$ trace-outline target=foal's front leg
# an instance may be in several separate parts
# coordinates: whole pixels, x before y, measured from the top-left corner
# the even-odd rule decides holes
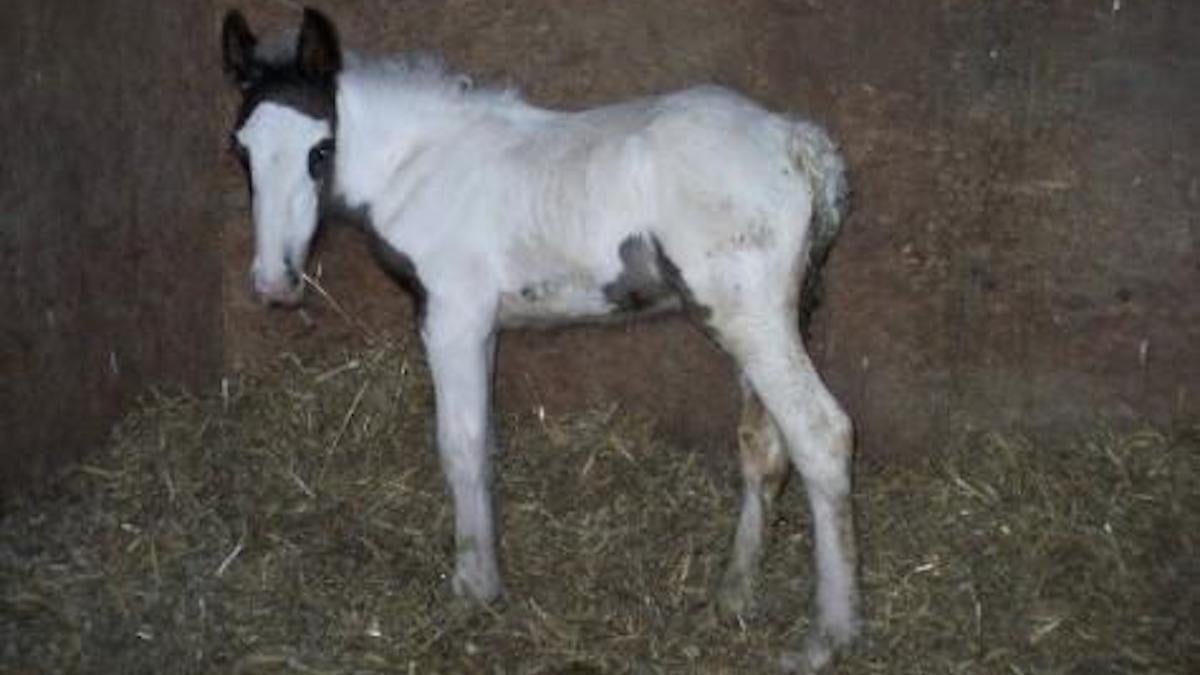
[[[435,388],[438,448],[443,468],[454,502],[456,561],[452,585],[456,594],[486,603],[496,599],[502,591],[495,551],[495,533],[491,494],[490,411],[491,354],[494,348],[493,313],[431,301],[422,331]]]

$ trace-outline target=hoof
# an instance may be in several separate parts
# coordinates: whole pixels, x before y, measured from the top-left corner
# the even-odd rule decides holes
[[[491,605],[503,595],[503,589],[497,573],[484,573],[478,570],[467,571],[462,569],[457,569],[452,579],[452,587],[454,594],[460,598],[484,605]]]
[[[784,672],[802,674],[816,674],[831,663],[836,653],[854,640],[858,633],[857,624],[826,628],[810,632],[804,641],[804,649],[799,652],[788,652],[780,656],[780,667]]]
[[[734,619],[744,619],[749,617],[754,607],[752,583],[746,574],[728,573],[724,578],[716,594],[717,605],[721,614],[727,618]]]
[[[786,652],[780,656],[780,667],[783,672],[801,675],[812,675],[817,673],[829,664],[833,660],[834,649],[832,644],[825,638],[815,635],[810,635],[806,638],[804,649],[799,652]]]

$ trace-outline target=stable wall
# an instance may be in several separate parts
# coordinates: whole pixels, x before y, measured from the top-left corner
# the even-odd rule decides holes
[[[0,81],[6,83],[0,113],[0,318],[0,497],[19,486],[42,483],[48,471],[101,445],[122,410],[150,387],[202,389],[219,379],[222,364],[220,231],[215,214],[218,111],[212,94],[221,82],[208,33],[214,8],[207,2],[6,0],[0,7]]]
[[[352,47],[435,50],[484,82],[516,82],[539,104],[580,107],[709,80],[734,86],[780,110],[805,113],[829,126],[842,141],[852,169],[857,205],[827,270],[826,301],[813,327],[812,347],[827,379],[858,422],[861,451],[867,458],[935,449],[938,440],[969,428],[1011,427],[1067,432],[1096,419],[1166,423],[1195,418],[1200,354],[1200,165],[1200,5],[1166,0],[1026,2],[819,2],[808,0],[521,1],[461,0],[406,2],[328,0],[312,3],[332,14]],[[252,371],[288,352],[304,359],[362,348],[364,331],[404,331],[413,326],[406,299],[374,265],[356,233],[335,229],[322,241],[316,256],[324,285],[354,320],[349,321],[313,295],[304,313],[268,312],[246,294],[250,239],[246,190],[238,163],[222,152],[237,97],[219,73],[218,39],[221,16],[236,3],[256,26],[293,26],[299,16],[294,2],[8,1],[0,9],[0,70],[9,89],[0,102],[0,311],[0,471],[3,487],[40,481],[46,470],[95,447],[130,400],[153,386],[206,390],[224,374]],[[501,347],[499,400],[507,412],[562,411],[614,400],[657,415],[666,431],[688,444],[711,448],[730,442],[737,397],[728,363],[703,338],[678,321],[506,336]]]

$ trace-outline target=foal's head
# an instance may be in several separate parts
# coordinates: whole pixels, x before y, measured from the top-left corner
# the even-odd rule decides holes
[[[306,9],[294,54],[282,59],[265,59],[259,54],[257,38],[251,33],[242,15],[235,10],[226,15],[222,37],[225,68],[242,91],[242,101],[232,141],[247,170],[251,184],[256,250],[251,271],[254,291],[262,300],[274,304],[293,305],[302,298],[303,272],[308,250],[318,222],[320,199],[332,177],[336,123],[335,86],[342,59],[336,32],[329,20],[316,11]]]

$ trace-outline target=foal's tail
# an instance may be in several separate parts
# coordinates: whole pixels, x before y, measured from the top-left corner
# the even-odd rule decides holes
[[[806,121],[798,121],[794,124],[791,142],[791,152],[798,167],[802,169],[811,183],[814,201],[814,215],[811,258],[812,263],[818,265],[823,262],[839,231],[847,211],[849,192],[844,161],[836,145],[826,131],[817,125]]]
[[[806,328],[812,312],[819,302],[819,286],[821,269],[836,239],[848,209],[849,193],[845,163],[835,143],[824,129],[811,122],[801,120],[794,122],[790,151],[798,168],[802,170],[810,182],[814,203],[808,266],[805,273],[800,306],[802,325]]]

